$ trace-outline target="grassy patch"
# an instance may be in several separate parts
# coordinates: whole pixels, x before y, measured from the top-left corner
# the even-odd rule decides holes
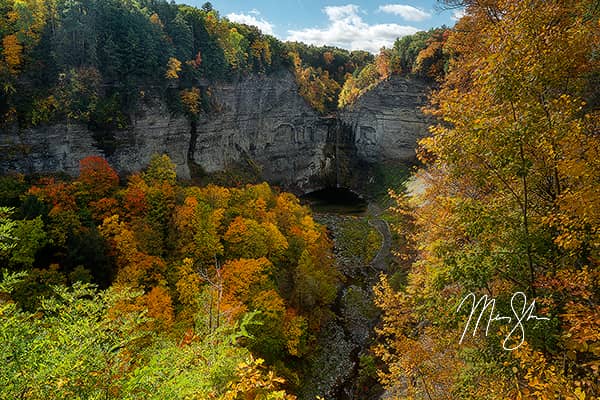
[[[369,263],[375,256],[381,247],[381,236],[378,231],[369,225],[367,220],[363,219],[348,219],[341,223],[337,245],[342,257],[358,263],[365,264]]]

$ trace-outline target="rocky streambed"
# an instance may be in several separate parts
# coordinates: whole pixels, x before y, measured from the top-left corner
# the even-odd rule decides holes
[[[375,327],[379,320],[379,311],[373,303],[373,286],[377,283],[380,272],[386,272],[389,259],[392,238],[387,222],[379,217],[380,210],[375,206],[365,204],[360,212],[346,204],[340,208],[330,204],[326,212],[315,212],[315,220],[328,228],[330,235],[334,242],[334,248],[337,264],[344,277],[344,283],[340,288],[333,310],[336,315],[323,330],[319,339],[321,351],[311,363],[311,368],[303,390],[300,394],[299,399],[313,400],[318,394],[329,400],[377,399],[384,391],[377,382],[375,361],[369,350],[375,339]],[[353,212],[345,213],[349,209]],[[316,209],[323,211],[322,207]]]

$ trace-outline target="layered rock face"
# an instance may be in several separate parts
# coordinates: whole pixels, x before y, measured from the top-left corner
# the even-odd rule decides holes
[[[422,80],[402,77],[393,77],[382,82],[376,87],[362,96],[352,105],[340,111],[340,118],[343,124],[347,125],[353,133],[353,141],[358,158],[369,163],[414,159],[417,140],[427,135],[427,127],[430,122],[422,113],[421,108],[427,103],[427,96],[430,86]]]
[[[110,132],[111,151],[103,151],[103,144],[98,141],[98,133],[90,130],[86,125],[77,123],[63,123],[42,127],[24,129],[20,131],[16,129],[9,129],[0,135],[0,172],[4,173],[13,171],[25,173],[50,173],[63,172],[74,176],[78,174],[80,160],[88,156],[97,155],[105,157],[116,170],[123,174],[128,174],[145,168],[153,154],[168,154],[177,167],[177,172],[180,177],[189,178],[190,174],[187,162],[187,154],[190,138],[190,124],[184,116],[171,116],[164,104],[153,102],[142,106],[131,118],[131,127],[127,130]]]
[[[148,99],[131,118],[130,129],[99,134],[78,123],[63,123],[28,129],[10,129],[0,134],[0,172],[47,173],[63,172],[77,176],[80,160],[91,155],[102,155],[123,175],[144,169],[154,153],[169,155],[176,165],[179,178],[190,178],[190,170],[211,173],[228,169],[233,166],[253,167],[269,182],[297,192],[304,192],[344,181],[340,176],[340,169],[351,175],[360,164],[412,159],[417,140],[426,134],[427,122],[419,110],[426,100],[427,85],[420,81],[404,78],[391,78],[364,95],[352,106],[341,111],[338,116],[322,117],[300,96],[293,74],[287,70],[268,75],[254,75],[229,83],[214,84],[208,89],[213,110],[193,124],[184,117],[172,115],[163,102]]]
[[[305,190],[318,186],[319,181],[331,171],[332,157],[326,148],[330,123],[313,110],[298,93],[298,88],[293,75],[288,71],[282,71],[268,76],[251,76],[234,83],[218,85],[211,89],[211,99],[216,110],[203,116],[199,121],[191,149],[192,161],[209,173],[226,169],[233,163],[251,160],[258,166],[264,179],[287,188]]]

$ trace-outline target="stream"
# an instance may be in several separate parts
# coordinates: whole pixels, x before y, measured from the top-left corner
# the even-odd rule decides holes
[[[392,237],[388,223],[379,217],[382,211],[375,203],[370,203],[354,192],[344,188],[327,188],[301,197],[303,202],[311,207],[315,220],[319,223],[326,226],[334,243],[334,250],[337,265],[344,276],[344,281],[339,289],[336,301],[332,308],[336,317],[323,328],[319,343],[322,350],[314,359],[306,384],[299,396],[301,400],[314,400],[317,394],[328,400],[351,400],[378,399],[383,392],[377,381],[361,370],[361,359],[368,360],[369,349],[375,340],[374,329],[379,320],[379,312],[373,303],[373,286],[377,283],[380,272],[386,272],[392,241]],[[343,228],[355,224],[364,226],[365,222],[373,229],[379,233],[381,244],[376,254],[369,260],[359,260],[346,256],[342,250],[345,244],[341,242]]]

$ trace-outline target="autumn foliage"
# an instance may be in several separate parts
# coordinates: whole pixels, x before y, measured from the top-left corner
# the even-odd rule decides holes
[[[382,381],[403,398],[519,399],[586,399],[600,396],[597,376],[600,368],[598,214],[599,204],[598,128],[597,90],[595,81],[599,68],[597,53],[600,44],[598,7],[593,1],[525,1],[466,2],[466,14],[447,38],[444,48],[451,54],[450,69],[439,90],[433,94],[430,112],[440,122],[431,129],[432,136],[421,141],[421,157],[427,167],[417,175],[426,189],[423,194],[409,198],[396,195],[399,230],[409,238],[400,254],[410,261],[408,283],[398,292],[383,278],[377,289],[378,305],[384,310],[381,343],[375,350],[387,365],[380,372]],[[467,316],[455,311],[462,298],[469,292],[495,297],[500,315],[510,315],[510,297],[517,290],[527,294],[529,301],[536,298],[536,313],[550,319],[526,322],[524,344],[510,353],[501,344],[511,325],[492,321],[488,338],[482,331],[458,345]],[[435,63],[428,66],[420,56],[416,65],[428,69],[440,69]],[[424,52],[440,51],[435,41]]]
[[[73,280],[97,281],[104,285],[139,293],[135,300],[116,303],[111,310],[111,315],[144,312],[148,319],[139,325],[145,330],[185,336],[188,342],[199,336],[222,334],[223,330],[243,323],[248,336],[239,343],[274,366],[286,359],[308,357],[315,350],[315,338],[321,327],[332,315],[329,309],[335,298],[340,279],[332,260],[332,245],[324,229],[314,222],[309,211],[292,195],[275,191],[265,183],[238,188],[182,186],[177,182],[175,166],[166,155],[155,155],[143,172],[129,176],[124,186],[119,186],[119,177],[103,158],[94,156],[81,160],[79,177],[73,181],[44,178],[25,191],[27,212],[37,216],[35,222],[18,225],[28,237],[27,248],[18,246],[10,250],[16,266],[31,268],[31,264],[41,265],[48,260],[57,261],[50,272],[31,276],[33,281],[19,287],[14,298],[27,298],[26,289],[52,294],[51,284]],[[283,381],[270,372],[265,375],[258,362],[239,374],[257,376],[256,388],[245,381],[231,386],[232,394],[246,389],[251,393],[278,389]],[[40,299],[34,296],[27,303],[28,308],[35,309]],[[47,258],[38,257],[43,248]]]

